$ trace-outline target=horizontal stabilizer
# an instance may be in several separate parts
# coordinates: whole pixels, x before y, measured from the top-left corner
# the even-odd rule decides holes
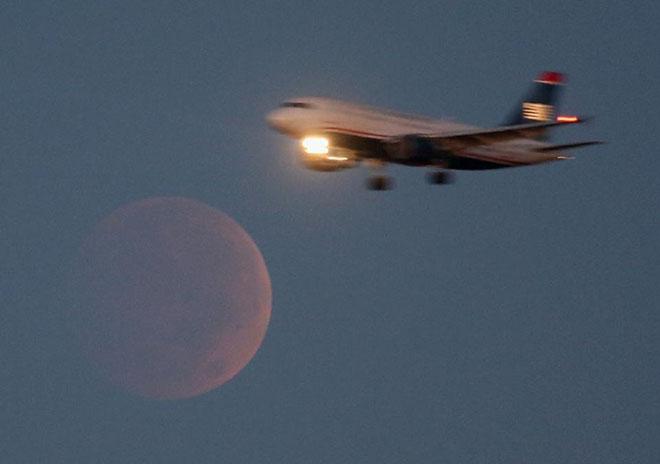
[[[534,150],[540,152],[555,151],[577,148],[594,145],[604,144],[606,142],[600,141],[587,141],[583,142],[580,142],[564,144],[554,145],[541,147]]]

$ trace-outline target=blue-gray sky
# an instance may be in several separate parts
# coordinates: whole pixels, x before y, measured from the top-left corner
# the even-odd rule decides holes
[[[8,462],[463,463],[651,463],[660,462],[660,252],[659,45],[660,6],[650,1],[610,3],[592,1],[418,2],[90,1],[32,2],[5,0],[0,17],[0,191],[2,195],[2,337],[7,368],[2,368],[2,453]],[[160,194],[194,198],[229,213],[251,234],[266,258],[273,284],[273,318],[261,351],[239,376],[218,390],[189,401],[163,402],[134,398],[99,381],[69,343],[62,317],[62,272],[95,222],[127,202]],[[562,107],[569,111],[596,115],[594,124],[557,133],[557,140],[604,138],[610,144],[578,152],[576,161],[496,172],[459,173],[456,185],[439,188],[425,184],[422,169],[393,168],[398,189],[384,194],[364,190],[364,170],[327,174],[306,171],[296,163],[293,143],[268,130],[262,116],[281,100],[294,95],[325,95],[484,125],[499,123],[539,70],[564,70],[570,76]]]

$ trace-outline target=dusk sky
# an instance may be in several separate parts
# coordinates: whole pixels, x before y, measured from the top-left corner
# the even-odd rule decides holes
[[[418,463],[651,464],[660,462],[660,76],[660,4],[649,1],[358,2],[100,1],[33,2],[6,0],[0,9],[0,141],[2,348],[0,461],[10,463],[133,462],[248,463]],[[165,401],[136,397],[102,381],[75,347],[67,326],[64,276],[83,240],[100,220],[126,203],[156,196],[186,197],[217,208],[234,218],[250,235],[263,254],[273,284],[272,318],[262,347],[243,371],[222,387],[192,399]],[[320,95],[490,127],[501,123],[532,80],[543,69],[566,72],[561,111],[596,116],[590,124],[553,131],[553,142],[604,139],[608,144],[575,151],[575,160],[527,168],[457,173],[455,185],[428,186],[423,168],[392,167],[397,189],[389,192],[366,191],[364,167],[337,173],[309,172],[297,160],[296,143],[268,129],[263,116],[289,96]]]

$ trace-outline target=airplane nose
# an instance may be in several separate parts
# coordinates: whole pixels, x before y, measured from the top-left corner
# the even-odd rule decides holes
[[[274,129],[280,129],[282,125],[282,119],[281,115],[277,110],[271,112],[267,114],[266,119],[267,122],[270,127]]]

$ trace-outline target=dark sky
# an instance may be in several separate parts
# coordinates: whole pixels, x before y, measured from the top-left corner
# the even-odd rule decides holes
[[[96,1],[36,2],[4,0],[0,16],[0,172],[2,256],[2,409],[0,413],[2,462],[461,463],[660,463],[660,195],[658,2],[647,1],[605,3],[596,1],[412,2]],[[266,258],[273,285],[273,318],[261,351],[240,375],[221,388],[189,401],[153,401],[131,396],[100,381],[71,346],[63,318],[63,273],[84,238],[98,220],[126,202],[160,195],[190,197],[229,213],[250,233]],[[562,108],[597,117],[590,126],[563,130],[556,141],[603,138],[610,144],[578,152],[576,161],[494,172],[459,173],[456,185],[439,188],[425,184],[423,169],[392,168],[398,189],[383,194],[364,190],[364,169],[329,174],[306,171],[296,161],[295,144],[267,129],[262,116],[286,97],[311,94],[341,98],[489,126],[501,121],[536,74],[545,69],[564,71],[570,77]]]

